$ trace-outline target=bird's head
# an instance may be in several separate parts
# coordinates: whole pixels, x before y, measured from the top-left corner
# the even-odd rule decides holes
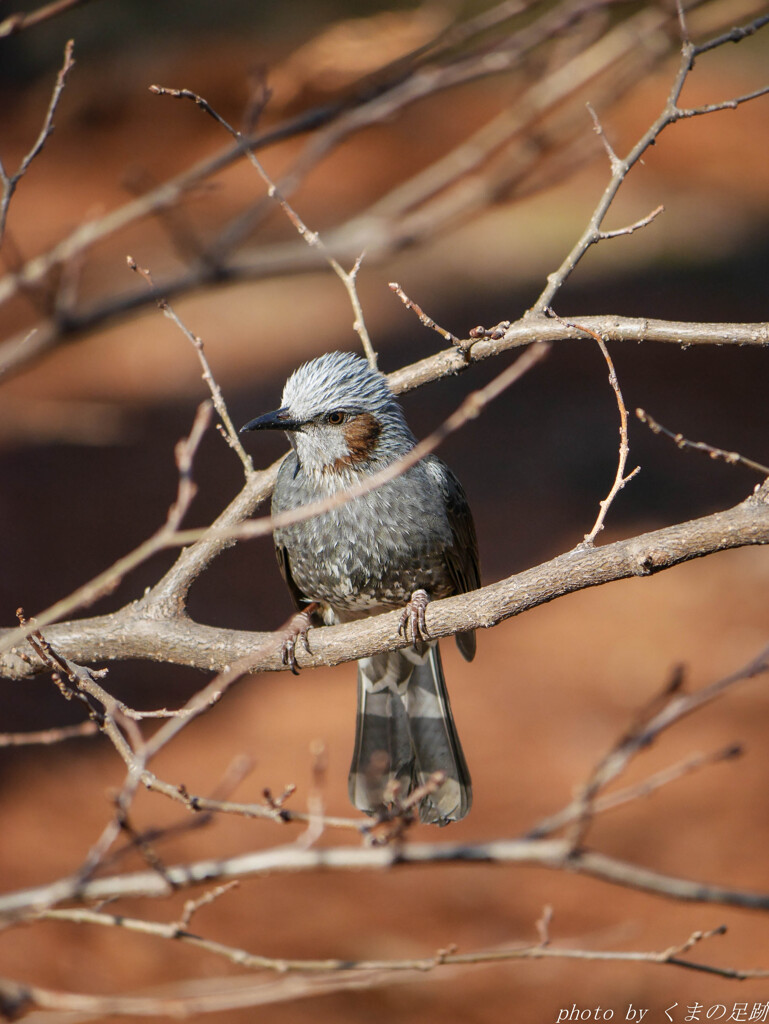
[[[299,367],[286,382],[280,409],[248,422],[241,430],[278,429],[285,431],[297,453],[300,464],[309,472],[322,473],[364,469],[372,463],[384,464],[409,450],[416,443],[406,423],[400,406],[393,395],[384,375],[371,368],[365,359],[350,353],[334,352],[322,356]]]

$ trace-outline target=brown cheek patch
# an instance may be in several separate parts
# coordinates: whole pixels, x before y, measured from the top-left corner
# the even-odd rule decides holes
[[[349,455],[340,460],[348,464],[354,464],[365,460],[369,458],[376,446],[382,428],[378,420],[371,413],[362,413],[357,416],[345,427],[344,433]]]

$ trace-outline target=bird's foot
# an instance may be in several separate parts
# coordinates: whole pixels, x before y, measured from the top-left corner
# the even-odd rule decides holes
[[[429,641],[429,634],[426,626],[425,613],[430,598],[424,589],[418,589],[413,592],[410,600],[404,609],[399,624],[398,633],[407,638],[410,627],[412,640],[415,644],[420,641]]]
[[[313,618],[319,607],[318,602],[312,602],[301,611],[293,615],[281,632],[281,658],[282,664],[290,669],[293,674],[299,675],[299,668],[296,658],[296,646],[300,640],[309,652],[308,632],[313,624]]]

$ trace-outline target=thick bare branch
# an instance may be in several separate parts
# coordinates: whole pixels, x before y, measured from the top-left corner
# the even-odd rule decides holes
[[[478,844],[448,843],[415,843],[362,847],[349,846],[303,849],[294,845],[168,867],[163,878],[156,871],[142,871],[92,879],[79,884],[77,879],[63,879],[50,884],[6,894],[0,898],[0,915],[11,921],[22,915],[35,914],[73,900],[99,900],[167,897],[169,881],[176,890],[234,879],[276,874],[316,871],[379,870],[413,866],[486,863],[542,867],[557,871],[564,870],[651,894],[688,902],[708,903],[757,910],[769,910],[769,894],[709,884],[664,874],[593,851],[576,849],[566,840],[540,839],[500,839]]]
[[[646,576],[696,558],[737,547],[769,543],[769,485],[764,485],[755,494],[731,509],[596,548],[578,548],[524,572],[471,593],[432,602],[428,610],[429,635],[438,638],[472,628],[487,628],[529,609],[576,591],[621,579]],[[208,670],[224,670],[238,660],[250,657],[258,647],[261,655],[250,662],[251,671],[283,671],[280,640],[277,635],[220,629],[199,624],[175,614],[173,602],[167,619],[155,607],[149,615],[138,602],[110,615],[47,626],[46,638],[64,655],[77,662],[137,658],[161,660]],[[310,631],[310,650],[303,653],[302,667],[333,665],[405,646],[406,642],[398,633],[400,610],[359,621]],[[36,669],[13,652],[0,658],[0,669],[9,678],[28,678]],[[0,634],[0,650],[18,642],[25,632],[8,630]]]
[[[405,843],[408,813],[437,778],[429,778],[386,819],[327,818],[321,796],[322,756],[318,754],[307,812],[292,811],[266,790],[263,804],[234,803],[223,792],[200,798],[149,771],[151,759],[246,672],[283,669],[279,637],[218,629],[190,621],[185,612],[188,588],[219,552],[239,538],[266,534],[275,521],[244,522],[272,488],[276,467],[254,474],[246,457],[246,487],[206,532],[180,530],[193,495],[192,458],[203,427],[202,413],[189,440],[178,448],[179,490],[165,522],[147,543],[40,617],[41,630],[22,618],[22,629],[0,631],[0,670],[18,681],[51,670],[65,695],[83,699],[92,720],[79,726],[28,734],[33,742],[50,742],[102,729],[125,765],[125,779],[114,800],[114,812],[77,874],[0,898],[0,920],[9,925],[40,918],[128,930],[200,949],[242,967],[280,973],[270,984],[213,979],[211,989],[189,998],[182,988],[135,997],[56,992],[0,979],[0,1015],[20,1015],[35,1006],[84,1014],[186,1014],[257,1005],[487,962],[552,957],[665,964],[738,979],[769,974],[695,963],[685,955],[699,942],[724,932],[719,927],[657,952],[610,952],[554,946],[545,913],[536,945],[392,960],[277,960],[192,934],[189,921],[198,908],[227,892],[240,878],[276,873],[395,869],[407,865],[476,864],[528,865],[577,874],[671,899],[769,911],[769,894],[675,878],[584,847],[593,815],[629,802],[706,764],[735,755],[738,746],[687,758],[619,791],[606,792],[630,761],[664,730],[743,680],[769,672],[769,648],[743,669],[691,694],[670,689],[607,751],[571,802],[522,837],[475,844]],[[28,274],[44,285],[51,271],[121,225],[177,201],[191,184],[243,155],[253,162],[308,246],[276,246],[236,260],[231,254],[265,210],[247,211],[220,232],[199,263],[170,285],[79,312],[67,280],[48,295],[52,317],[18,353],[0,359],[11,366],[153,299],[195,287],[207,279],[224,281],[316,266],[320,246],[285,198],[312,167],[345,138],[440,90],[519,66],[522,57],[536,53],[542,69],[540,43],[558,40],[534,86],[472,137],[326,236],[327,257],[348,287],[359,332],[373,362],[355,286],[366,231],[374,238],[376,257],[423,238],[519,187],[536,163],[521,151],[560,147],[561,159],[585,148],[568,121],[576,82],[610,93],[615,83],[627,84],[668,48],[672,12],[649,9],[627,18],[594,18],[615,0],[564,0],[527,13],[511,36],[491,42],[475,34],[526,9],[529,0],[514,0],[463,24],[400,61],[350,100],[307,114],[258,139],[246,139],[225,123],[238,145],[85,229],[0,282],[0,299],[25,287]],[[611,163],[613,177],[585,232],[528,315],[460,340],[436,325],[400,291],[401,299],[451,344],[448,349],[391,375],[391,387],[400,393],[516,347],[532,346],[491,384],[473,395],[401,465],[387,470],[394,475],[432,449],[537,361],[552,342],[596,337],[607,362],[620,414],[620,455],[615,482],[587,542],[539,567],[465,595],[430,604],[427,627],[436,638],[472,628],[488,627],[552,599],[613,580],[646,575],[721,550],[769,542],[769,481],[732,509],[598,548],[593,547],[609,502],[626,481],[627,413],[605,342],[615,340],[660,341],[678,344],[769,344],[769,324],[687,324],[591,316],[574,323],[548,320],[540,313],[591,245],[647,226],[659,212],[611,232],[602,221],[628,171],[668,123],[731,108],[765,94],[768,88],[689,110],[677,103],[696,56],[757,31],[769,16],[696,47],[687,40],[665,110],[624,161],[617,156],[593,115]],[[130,803],[141,786],[185,806],[190,822],[203,823],[218,812],[307,824],[307,831],[289,846],[167,867],[155,852],[155,843],[183,826],[139,829]],[[84,663],[123,658],[157,659],[219,673],[180,710],[137,713],[113,698]],[[311,632],[303,666],[334,664],[405,646],[398,612]],[[92,600],[155,550],[189,542],[165,576],[140,599],[112,614],[73,622],[59,621]],[[180,917],[168,925],[79,906],[63,911],[62,905],[79,901],[159,896],[212,883],[218,887],[188,901]],[[278,186],[266,175],[253,150],[322,122],[327,124]],[[328,825],[365,832],[369,845],[317,849],[317,838]],[[143,855],[147,870],[121,874],[122,856],[129,848]],[[33,159],[48,137],[58,94],[54,93],[46,124],[26,161]],[[200,344],[176,318],[199,352],[216,401],[219,396]],[[146,716],[165,719],[153,732],[141,723]],[[0,738],[0,746],[28,741],[13,734]],[[349,275],[338,261],[356,260]],[[128,843],[112,850],[121,832]],[[730,461],[748,461],[714,449]],[[59,0],[50,9],[78,2]]]
[[[201,545],[206,559],[202,563],[184,553],[159,585],[146,593],[141,601],[145,614],[155,618],[162,614],[161,607],[170,603],[171,614],[183,614],[188,582],[192,581],[188,569],[183,568],[191,559],[198,572],[223,548],[207,543],[210,539],[221,541],[225,545],[239,539],[270,534],[276,526],[305,520],[367,493],[400,475],[438,447],[445,438],[479,415],[486,405],[519,379],[548,353],[548,345],[531,346],[488,384],[468,396],[454,413],[430,435],[400,458],[346,490],[292,511],[287,511],[252,522],[236,524],[223,532],[214,527],[184,531],[179,528],[181,496],[191,494],[181,486],[189,475],[190,465],[181,476],[179,498],[170,511],[165,524],[148,540],[89,583],[79,588],[71,596],[37,615],[35,626],[45,626],[66,614],[62,608],[74,609],[81,606],[118,582],[130,570],[163,548],[190,544]],[[0,653],[14,643],[23,641],[25,635],[22,628],[0,640]],[[254,481],[264,482],[264,474],[250,473],[244,491],[251,493]],[[233,508],[241,506],[240,496],[224,514],[225,519]],[[248,666],[238,663],[241,675]],[[189,447],[197,435],[194,427]],[[205,402],[199,413],[208,406]]]

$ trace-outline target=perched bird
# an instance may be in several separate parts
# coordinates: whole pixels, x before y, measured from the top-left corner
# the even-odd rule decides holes
[[[344,622],[398,607],[406,607],[400,624],[405,636],[410,625],[412,645],[403,650],[378,655],[358,661],[358,716],[349,784],[351,803],[371,815],[379,812],[397,791],[402,798],[434,777],[419,807],[421,821],[445,824],[466,816],[472,801],[471,781],[453,719],[437,644],[428,640],[424,612],[429,599],[467,592],[480,586],[476,534],[465,494],[457,478],[439,458],[429,455],[398,477],[321,515],[274,532],[278,563],[297,607],[319,613],[326,624]],[[295,509],[349,488],[408,453],[417,443],[384,376],[356,355],[334,351],[300,366],[286,382],[280,409],[250,421],[242,430],[278,429],[286,432],[292,448],[279,470],[272,501],[273,514]],[[457,646],[468,661],[475,655],[475,634],[469,632],[456,635]]]

